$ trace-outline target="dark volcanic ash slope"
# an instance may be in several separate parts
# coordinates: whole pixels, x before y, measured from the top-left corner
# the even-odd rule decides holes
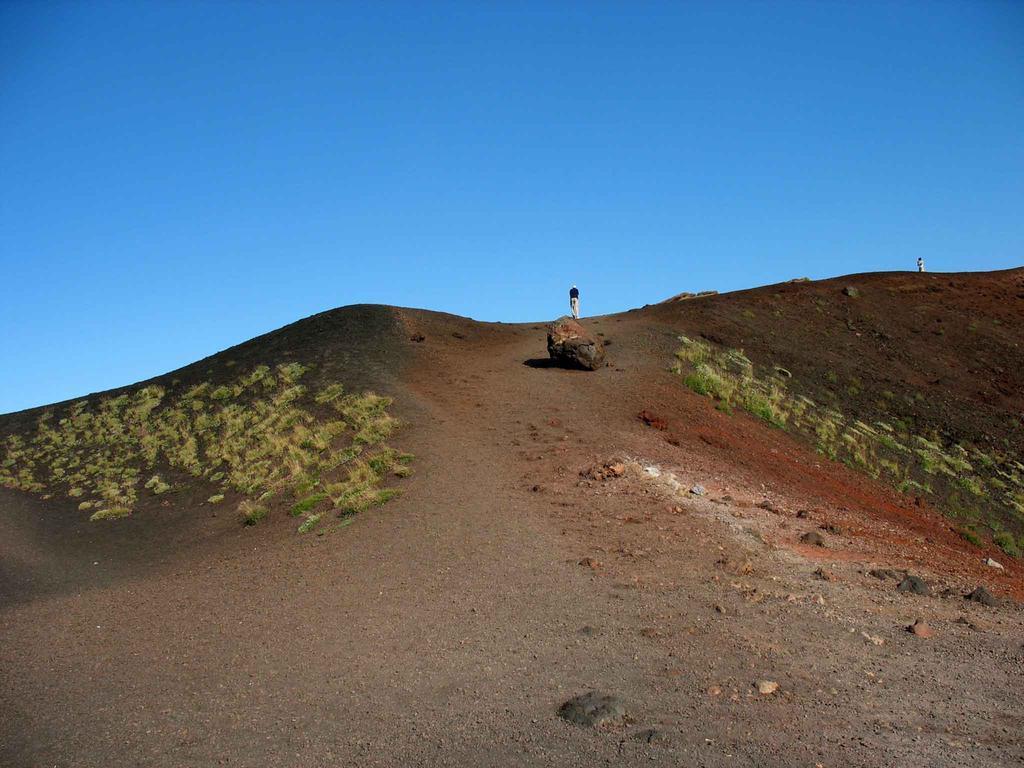
[[[407,348],[400,343],[397,313],[393,308],[379,305],[353,305],[316,314],[252,339],[168,373],[126,386],[73,399],[112,397],[150,385],[184,389],[204,381],[219,386],[236,377],[238,373],[262,365],[276,365],[296,361],[316,366],[312,373],[314,380],[337,380],[352,388],[382,388],[399,377],[406,361],[402,351]],[[0,434],[31,427],[41,412],[51,409],[61,410],[69,401],[0,416]]]

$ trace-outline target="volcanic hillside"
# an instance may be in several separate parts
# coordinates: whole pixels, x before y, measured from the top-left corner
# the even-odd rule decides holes
[[[595,372],[554,368],[545,357],[545,323],[501,325],[419,310],[359,305],[321,313],[150,381],[0,419],[0,765],[592,765],[595,761],[707,765],[1004,765],[1024,758],[1020,696],[1024,519],[1024,270],[974,274],[872,274],[683,298],[582,322],[605,347],[608,364]],[[561,704],[591,690],[612,698],[593,728]]]

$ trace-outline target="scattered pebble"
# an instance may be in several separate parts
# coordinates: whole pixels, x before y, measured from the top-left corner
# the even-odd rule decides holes
[[[638,742],[649,744],[659,743],[665,741],[665,735],[657,729],[653,728],[648,728],[632,734],[630,738]]]
[[[863,631],[859,634],[865,639],[873,644],[873,645],[880,646],[884,644],[884,639],[878,636],[869,634],[869,633]]]
[[[923,618],[917,618],[913,624],[908,626],[907,630],[916,636],[925,639],[930,638],[934,635],[934,631]]]
[[[977,631],[984,631],[987,629],[987,625],[976,619],[970,619],[965,616],[960,616],[956,621],[957,624],[965,625],[971,629]]]
[[[900,574],[890,569],[872,569],[867,573],[871,576],[881,580],[892,579],[897,580],[901,578]]]
[[[663,431],[667,429],[668,425],[666,421],[656,414],[644,408],[638,415],[638,419],[647,425],[655,429]]]
[[[930,588],[921,578],[911,575],[906,575],[897,586],[898,592],[908,592],[923,596],[930,596],[931,592]]]
[[[965,599],[990,607],[995,607],[998,603],[997,599],[983,586],[979,586],[974,590],[965,596]]]
[[[814,572],[815,577],[821,580],[830,582],[835,580],[834,573],[829,569],[822,567],[818,567]]]
[[[594,727],[621,720],[625,714],[623,702],[619,697],[595,691],[590,692],[576,696],[562,704],[558,711],[560,717],[572,723],[586,727]]]

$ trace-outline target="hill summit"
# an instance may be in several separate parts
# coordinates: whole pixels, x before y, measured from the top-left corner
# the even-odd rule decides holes
[[[1007,719],[1015,716],[1014,668],[1024,600],[1024,270],[974,274],[888,273],[785,283],[737,293],[693,295],[579,323],[604,363],[583,371],[544,364],[549,323],[483,323],[442,313],[360,305],[321,313],[152,380],[0,418],[0,612],[3,618],[0,761],[6,764],[234,764],[501,765],[601,760],[653,764],[890,764],[910,753],[929,765],[1005,764],[1024,757]]]

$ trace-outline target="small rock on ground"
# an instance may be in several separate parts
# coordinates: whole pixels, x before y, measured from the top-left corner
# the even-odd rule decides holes
[[[907,575],[900,582],[897,586],[898,592],[908,592],[919,595],[926,596],[930,596],[931,591],[927,583],[917,576]]]
[[[966,626],[975,631],[984,631],[989,627],[981,621],[974,619],[970,619],[965,616],[961,616],[956,621],[956,623]]]
[[[970,601],[976,602],[989,607],[995,607],[998,603],[997,599],[983,586],[979,586],[964,598]]]
[[[806,544],[821,547],[825,547],[825,541],[821,534],[816,531],[811,531],[801,536],[801,541]]]
[[[779,682],[764,679],[757,681],[756,686],[760,695],[771,695],[777,692],[779,688]]]
[[[701,485],[695,485],[690,489],[690,493],[696,496],[703,496],[707,494],[706,489]]]
[[[830,569],[822,567],[818,567],[814,572],[814,576],[819,579],[825,581],[834,581],[835,579],[834,573]]]
[[[934,635],[934,631],[923,618],[918,618],[913,624],[908,626],[907,630],[916,636],[925,639],[930,638]]]
[[[603,724],[621,720],[625,714],[624,704],[619,697],[595,691],[591,691],[575,697],[562,704],[558,711],[559,716],[572,723],[587,727],[596,727]]]
[[[890,569],[872,569],[867,573],[871,576],[881,580],[892,579],[897,580],[901,579],[900,574]]]
[[[632,734],[630,738],[641,743],[652,744],[659,743],[665,741],[665,735],[657,729],[653,728],[648,728]]]
[[[667,422],[662,418],[648,409],[645,409],[639,412],[638,417],[643,423],[655,429],[663,431],[668,428]]]

